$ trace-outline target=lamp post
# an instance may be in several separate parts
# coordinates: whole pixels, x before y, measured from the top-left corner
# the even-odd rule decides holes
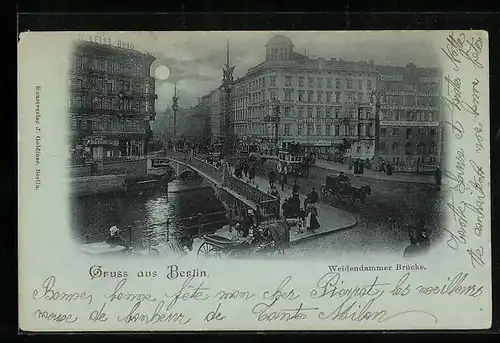
[[[371,97],[372,101],[375,105],[375,156],[379,153],[380,137],[380,108],[381,104],[380,100],[384,97],[386,96],[386,92],[383,90],[376,90],[372,92]]]
[[[276,155],[280,154],[279,153],[279,134],[280,114],[280,102],[278,98],[273,99],[275,102],[274,113],[275,131],[275,143]]]

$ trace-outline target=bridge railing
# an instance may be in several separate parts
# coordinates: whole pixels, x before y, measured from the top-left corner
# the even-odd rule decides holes
[[[280,208],[279,199],[268,193],[262,190],[257,189],[255,186],[235,177],[231,175],[228,180],[228,187],[232,190],[241,195],[247,199],[252,201],[259,205],[259,209],[260,209],[263,215],[275,217],[277,214],[279,217],[279,210]]]
[[[214,166],[200,159],[190,155],[179,152],[167,151],[165,154],[166,157],[170,157],[179,161],[190,165],[198,169],[202,172],[214,179],[218,182],[222,182],[222,174],[220,170]]]
[[[279,199],[268,193],[255,187],[255,186],[235,177],[229,172],[229,174],[225,180],[223,180],[222,170],[196,157],[179,152],[169,151],[165,153],[166,157],[170,157],[190,165],[196,168],[207,175],[220,182],[224,181],[224,185],[233,191],[245,198],[256,203],[264,216],[279,218],[280,210],[280,203]]]

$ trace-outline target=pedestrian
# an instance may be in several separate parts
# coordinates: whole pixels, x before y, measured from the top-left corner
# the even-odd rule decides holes
[[[299,218],[296,225],[297,230],[297,234],[300,234],[304,232],[304,222],[302,218]]]
[[[294,183],[292,187],[292,196],[297,195],[298,197],[299,193],[299,186],[296,179],[295,178]]]
[[[270,189],[271,188],[275,187],[274,186],[274,184],[276,180],[276,172],[272,169],[271,168],[268,174],[269,182]]]
[[[386,166],[386,173],[388,176],[392,175],[393,171],[393,168],[391,163],[389,161]]]
[[[285,187],[285,186],[287,183],[287,175],[286,173],[282,173],[281,176],[280,183],[281,181],[281,188],[283,192]]]
[[[243,163],[243,170],[245,177],[248,177],[249,172],[249,168],[248,161],[245,159]]]
[[[255,176],[255,170],[253,167],[249,169],[248,178],[249,178],[249,182],[252,184],[254,184]]]
[[[308,205],[306,209],[306,226],[307,230],[309,230],[313,231],[319,229],[320,225],[318,220],[317,217],[317,210],[315,206],[313,205]]]
[[[282,207],[282,211],[284,219],[285,218],[289,218],[290,216],[290,210],[289,199],[287,199],[283,202]]]

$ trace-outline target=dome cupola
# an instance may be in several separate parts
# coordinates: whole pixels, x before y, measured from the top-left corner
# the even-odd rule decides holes
[[[270,39],[266,45],[266,61],[292,60],[293,56],[293,50],[294,46],[291,40],[287,37],[283,35],[276,35]]]

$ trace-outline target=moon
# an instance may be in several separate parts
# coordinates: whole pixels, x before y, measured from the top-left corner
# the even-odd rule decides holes
[[[159,80],[167,80],[170,75],[170,70],[167,66],[163,65],[159,65],[161,66],[156,67],[155,72],[155,77]]]

